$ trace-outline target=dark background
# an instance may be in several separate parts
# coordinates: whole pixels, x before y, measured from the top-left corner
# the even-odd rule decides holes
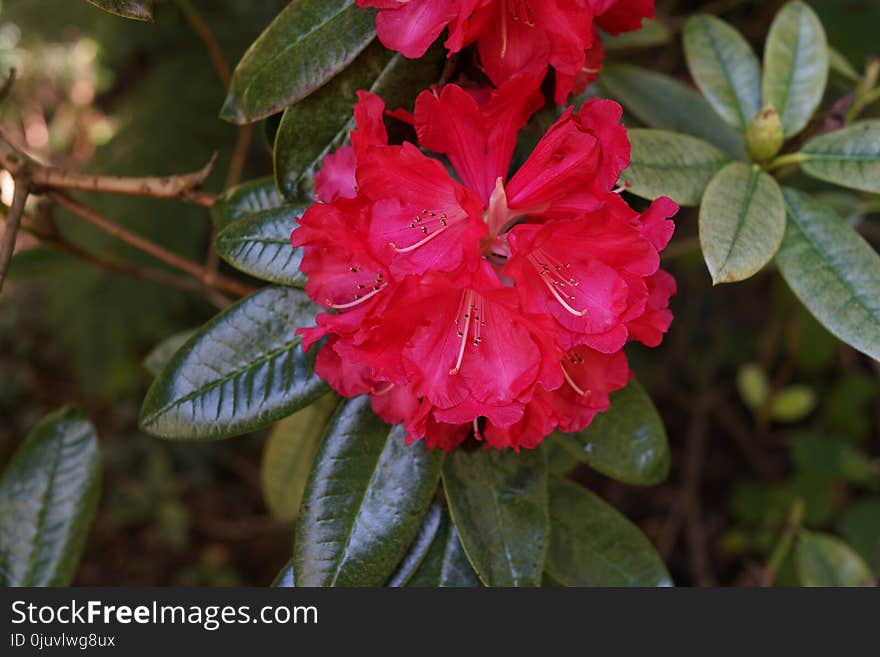
[[[584,468],[575,474],[639,524],[658,547],[678,585],[754,585],[795,499],[806,502],[806,526],[842,535],[864,555],[878,575],[880,534],[880,386],[878,364],[834,340],[802,310],[772,268],[742,284],[713,288],[695,243],[696,212],[688,209],[679,216],[677,233],[663,260],[679,282],[673,327],[660,349],[629,349],[634,369],[650,391],[666,423],[673,452],[672,474],[665,485],[643,489],[618,484]],[[75,583],[83,585],[267,585],[289,557],[293,525],[273,519],[262,497],[259,468],[265,434],[206,444],[174,444],[143,435],[137,429],[137,411],[151,378],[140,362],[154,345],[173,333],[197,326],[216,312],[206,300],[109,274],[39,247],[16,261],[14,281],[0,297],[0,462],[4,462],[43,414],[71,400],[83,406],[98,426],[104,458],[103,497]],[[217,148],[221,159],[207,186],[221,191],[238,130],[216,118],[225,92],[204,48],[173,1],[157,2],[156,24],[141,24],[107,15],[81,0],[3,0],[0,12],[0,68],[16,67],[22,75],[0,112],[0,122],[37,153],[56,164],[121,175],[164,174],[198,169]],[[174,202],[95,196],[93,205],[117,221],[192,258],[203,259],[212,232],[207,211]],[[879,55],[880,2],[875,0],[813,0],[834,45],[860,71],[869,55]],[[194,0],[233,65],[285,1]],[[760,53],[769,23],[782,1],[659,1],[658,12],[676,30],[691,11],[712,11],[738,26]],[[795,384],[809,403],[784,422],[746,407],[737,388],[737,377],[745,364],[766,374],[775,392]],[[612,54],[687,80],[678,36],[668,46]],[[95,250],[139,263],[144,258],[102,234],[89,232],[59,213],[61,229]],[[262,125],[256,125],[244,179],[271,173],[271,157]],[[876,248],[880,239],[877,213],[849,217]],[[833,77],[825,107],[847,93],[846,83]],[[779,583],[795,583],[789,563],[780,572]],[[845,210],[852,199],[827,197]]]

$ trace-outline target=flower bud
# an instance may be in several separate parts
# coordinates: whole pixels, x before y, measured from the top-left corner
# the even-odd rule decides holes
[[[753,118],[747,129],[746,135],[748,151],[753,159],[758,162],[763,162],[769,160],[779,153],[784,143],[784,134],[780,116],[775,108],[771,105],[767,105]]]

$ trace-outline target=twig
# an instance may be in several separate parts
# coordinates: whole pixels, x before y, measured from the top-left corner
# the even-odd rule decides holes
[[[40,167],[35,169],[32,176],[32,183],[35,191],[43,189],[91,191],[118,194],[147,196],[159,198],[175,198],[206,207],[212,206],[216,198],[214,194],[197,189],[210,174],[213,169],[217,156],[216,151],[207,164],[199,170],[194,172],[162,177],[123,177],[86,174],[47,167]]]
[[[29,192],[29,183],[26,172],[15,179],[15,186],[13,200],[7,218],[6,225],[0,248],[0,292],[1,292],[11,261],[22,217]]]
[[[122,177],[85,174],[48,167],[36,161],[19,148],[0,129],[0,167],[7,169],[15,179],[27,170],[31,181],[31,191],[36,193],[52,189],[89,191],[148,196],[160,198],[177,198],[186,202],[206,207],[212,206],[217,196],[198,188],[211,172],[217,157],[215,152],[208,163],[199,171],[170,176],[154,177]]]
[[[189,0],[175,0],[193,30],[203,42],[214,66],[225,88],[228,88],[231,80],[231,70],[221,47],[215,36],[206,22]]]
[[[58,192],[49,192],[50,198],[76,215],[122,241],[191,276],[206,286],[240,297],[250,294],[253,290],[250,286],[211,271],[196,263],[172,252],[159,245],[131,232],[112,222],[94,210],[83,205],[65,194]]]
[[[765,587],[772,586],[779,570],[789,553],[795,537],[801,526],[804,516],[804,502],[799,498],[794,501],[781,537],[760,576],[760,586]]]

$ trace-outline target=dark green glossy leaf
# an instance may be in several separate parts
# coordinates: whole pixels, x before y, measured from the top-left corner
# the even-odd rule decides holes
[[[750,278],[772,259],[781,244],[785,228],[785,206],[780,188],[773,178],[756,166],[749,166],[739,161],[726,165],[710,182],[701,203],[699,219],[699,234],[702,251],[714,284],[735,282]]]
[[[714,144],[734,158],[747,159],[744,137],[724,121],[697,91],[673,78],[628,64],[605,63],[599,81],[609,96],[619,100],[625,108],[648,127],[689,134]]]
[[[286,201],[277,189],[273,177],[266,177],[248,181],[226,191],[217,200],[210,210],[216,230],[221,230],[238,220],[256,213],[281,207]]]
[[[94,428],[83,413],[75,407],[66,407],[47,416],[29,435],[13,456],[0,482],[0,583],[4,586],[68,586],[72,580],[97,506],[100,493],[100,456],[97,438]]]
[[[593,493],[567,480],[552,478],[549,483],[551,535],[547,558],[546,569],[553,579],[566,586],[639,586],[643,587],[672,586],[671,579],[659,555],[641,531],[625,517]]]
[[[310,471],[328,423],[340,403],[337,395],[329,394],[275,425],[266,442],[263,452],[260,477],[264,499],[273,517],[282,522],[294,521],[299,513],[305,487]]]
[[[544,440],[548,463],[548,471],[550,475],[565,475],[578,466],[582,461],[583,450],[579,444],[572,438],[556,432]]]
[[[388,587],[401,587],[406,585],[422,564],[433,544],[443,520],[444,512],[440,504],[435,501],[431,506],[426,515],[418,534],[394,574],[388,582]]]
[[[599,414],[585,430],[578,433],[565,435],[580,460],[605,475],[622,482],[635,485],[653,485],[664,481],[668,475],[671,460],[667,435],[662,421],[649,396],[641,385],[634,378],[625,389],[611,393],[611,405],[608,411]]]
[[[190,329],[171,335],[153,348],[143,360],[143,364],[146,370],[153,376],[158,376],[161,371],[174,355],[195,333],[198,329]]]
[[[871,120],[858,123],[847,128],[815,137],[806,143],[801,152],[804,158],[801,166],[806,173],[814,177],[845,187],[876,193],[880,193],[880,120]]]
[[[811,8],[805,2],[796,1],[787,3],[779,12],[772,23],[768,36],[764,56],[763,98],[765,103],[773,106],[780,115],[786,137],[794,136],[803,130],[818,107],[823,97],[829,73],[829,56],[827,40],[822,23]]]
[[[799,538],[795,554],[797,570],[801,585],[811,587],[848,587],[863,586],[869,584],[872,578],[869,568],[858,554],[844,542],[831,535],[804,531]]]
[[[299,327],[312,325],[317,309],[301,290],[269,286],[225,310],[200,329],[175,355],[149,389],[141,411],[140,425],[144,431],[165,438],[189,440],[225,438],[264,428],[306,406],[326,392],[329,388],[313,371],[316,348],[305,354],[294,331]]]
[[[295,0],[284,9],[249,48],[235,68],[228,94],[220,114],[222,118],[234,123],[243,124],[265,118],[306,97],[347,67],[375,36],[374,13],[357,7],[354,0]]]
[[[780,272],[797,297],[827,330],[843,341],[875,359],[880,361],[880,258],[868,243],[830,210],[800,191],[787,188],[783,191],[788,213],[785,237],[776,259]]]
[[[298,270],[303,252],[292,247],[290,239],[291,232],[297,227],[297,220],[308,206],[291,204],[274,209],[261,211],[247,216],[229,225],[218,234],[215,243],[218,254],[230,265],[254,277],[278,284],[299,287],[304,287],[307,277]]]
[[[481,587],[480,580],[474,572],[465,553],[454,524],[447,511],[441,511],[440,522],[433,541],[417,570],[407,582],[407,587]]]
[[[649,129],[632,129],[628,131],[632,147],[630,166],[620,176],[628,191],[638,196],[651,200],[667,195],[681,205],[694,206],[699,204],[710,178],[729,162],[730,158],[710,143],[687,135],[665,131]]]
[[[278,588],[293,588],[296,586],[292,558],[279,573],[274,581],[273,580],[272,586]]]
[[[152,10],[153,0],[87,0],[92,4],[109,13],[126,18],[149,22],[153,22]]]
[[[547,462],[543,447],[535,450],[517,453],[511,450],[486,452],[457,449],[448,456],[443,473],[443,479],[450,512],[469,560],[482,581],[489,586],[536,586],[540,584],[546,550],[548,529],[547,500]]]
[[[684,26],[683,41],[688,67],[697,85],[709,102],[723,119],[741,131],[745,130],[749,123],[761,108],[761,69],[760,64],[751,47],[735,28],[715,16],[702,14],[691,17]]]
[[[312,470],[296,529],[294,560],[299,586],[381,586],[389,579],[418,533],[438,483],[443,453],[426,450],[422,443],[406,445],[402,427],[391,428],[373,414],[368,396],[352,399],[342,406],[330,424]]]
[[[309,191],[301,185],[319,166],[325,156],[342,145],[353,126],[353,110],[358,90],[368,90],[381,96],[390,110],[400,107],[410,108],[417,93],[436,81],[440,74],[441,61],[437,48],[430,50],[423,59],[409,60],[398,54],[392,53],[377,43],[365,51],[347,70],[308,99],[289,108],[284,113],[276,137],[274,149],[275,174],[278,188],[291,199]]]

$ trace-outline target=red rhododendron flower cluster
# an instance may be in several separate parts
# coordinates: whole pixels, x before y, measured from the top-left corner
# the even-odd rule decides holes
[[[466,45],[476,43],[483,69],[495,85],[502,84],[518,73],[527,71],[543,77],[549,64],[556,71],[556,101],[562,104],[572,91],[581,92],[599,73],[604,55],[598,29],[614,34],[640,29],[643,19],[654,16],[654,0],[357,0],[359,6],[379,9],[376,21],[379,38],[385,46],[410,58],[420,58],[447,27],[449,32],[445,44],[450,53],[458,52]]]
[[[672,318],[667,304],[676,287],[673,278],[659,269],[659,254],[671,237],[677,204],[661,197],[643,215],[633,211],[613,188],[629,159],[630,147],[617,103],[596,99],[564,112],[514,174],[507,177],[518,132],[543,102],[538,75],[517,75],[496,90],[468,90],[452,84],[420,94],[411,117],[422,149],[447,157],[458,179],[437,159],[410,143],[389,146],[382,99],[360,91],[350,145],[328,158],[316,182],[320,201],[308,209],[291,237],[294,245],[305,249],[301,268],[308,276],[307,294],[330,311],[319,315],[316,327],[300,329],[306,348],[327,337],[317,357],[316,369],[342,396],[371,395],[374,411],[390,424],[404,423],[410,440],[425,439],[429,447],[454,448],[471,432],[494,447],[534,448],[556,428],[568,433],[580,430],[609,405],[609,393],[626,385],[631,374],[622,347],[632,339],[656,347]]]

